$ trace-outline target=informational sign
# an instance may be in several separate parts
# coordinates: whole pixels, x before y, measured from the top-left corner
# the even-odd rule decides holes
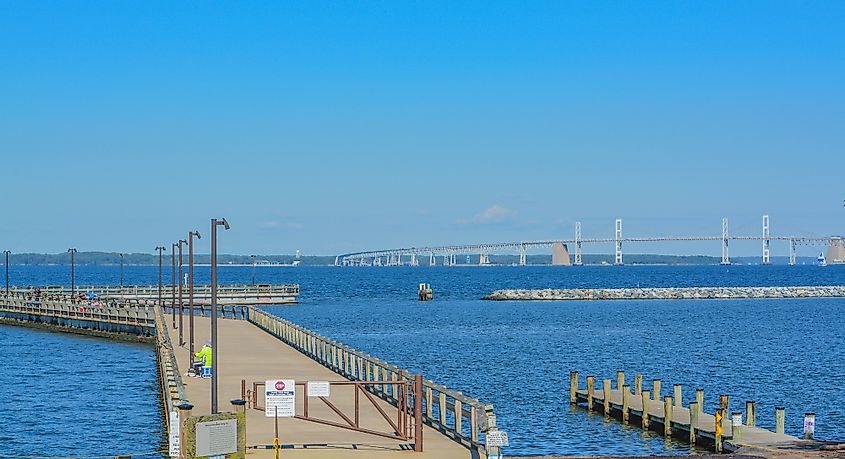
[[[295,413],[296,388],[294,380],[267,380],[265,383],[265,413],[266,417],[294,417]]]
[[[196,423],[196,457],[225,455],[237,451],[237,419],[221,420]]]
[[[307,393],[309,397],[330,397],[330,383],[327,381],[309,381],[307,384]]]
[[[504,431],[498,430],[491,430],[486,433],[486,446],[491,447],[505,447],[509,446],[508,438],[508,434]]]
[[[178,411],[171,411],[169,414],[169,456],[174,457],[180,457],[180,424]]]

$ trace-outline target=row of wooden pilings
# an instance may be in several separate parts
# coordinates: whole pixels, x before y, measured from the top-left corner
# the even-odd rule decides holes
[[[651,390],[643,390],[643,378],[641,374],[635,375],[633,388],[625,382],[625,372],[620,370],[616,375],[616,391],[621,392],[621,406],[616,407],[624,424],[628,424],[633,410],[635,416],[639,414],[641,428],[645,430],[653,429],[663,433],[667,437],[683,438],[694,445],[704,440],[711,441],[716,452],[722,452],[724,448],[724,439],[729,438],[735,446],[743,441],[743,426],[756,427],[756,415],[757,407],[755,401],[745,401],[745,421],[743,425],[743,413],[737,410],[731,414],[729,436],[723,432],[723,419],[729,412],[729,396],[725,394],[720,395],[712,426],[706,426],[699,421],[703,414],[704,398],[704,390],[699,388],[695,392],[695,401],[689,403],[689,424],[681,426],[689,431],[688,438],[681,432],[673,432],[672,425],[674,408],[683,408],[683,389],[681,384],[673,384],[673,395],[661,396],[662,382],[659,378],[653,380]],[[603,415],[610,417],[614,413],[610,395],[613,391],[611,379],[601,380],[601,397],[596,397],[596,378],[591,375],[586,377],[586,391],[579,392],[579,373],[573,370],[570,374],[570,388],[569,399],[571,405],[577,405],[580,399],[585,402],[588,410],[592,412],[600,401]],[[775,434],[785,434],[785,408],[778,405],[775,409]],[[815,413],[805,413],[804,426],[804,439],[814,439]],[[638,413],[631,408],[631,396],[642,397],[642,410]],[[654,416],[651,406],[655,406],[662,402],[664,415],[663,419]],[[650,424],[655,421],[662,425],[662,429],[657,429]]]

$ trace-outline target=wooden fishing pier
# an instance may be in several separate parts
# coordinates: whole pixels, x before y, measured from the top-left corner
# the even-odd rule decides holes
[[[225,455],[225,459],[243,458],[247,451],[251,457],[275,457],[283,450],[284,457],[375,457],[388,459],[404,457],[457,458],[483,457],[498,453],[499,446],[487,444],[487,433],[497,430],[492,406],[289,322],[248,305],[219,305],[217,349],[218,385],[221,400],[232,400],[231,408],[222,407],[220,414],[211,415],[209,378],[185,377],[193,359],[188,343],[178,344],[185,335],[170,311],[147,299],[114,299],[85,300],[57,292],[44,293],[19,290],[0,296],[0,323],[41,327],[62,331],[153,342],[156,348],[165,423],[172,439],[175,434],[179,458],[198,458],[196,426],[205,422],[230,420],[238,424],[238,452]],[[276,419],[267,416],[264,383],[275,378],[296,381],[295,416]],[[195,341],[210,339],[210,319],[203,314],[194,314]],[[330,396],[309,396],[310,383],[323,384],[332,390]],[[195,311],[204,311],[209,308],[195,305]]]
[[[644,388],[642,374],[635,375],[633,387],[626,383],[624,371],[617,371],[615,382],[610,379],[602,379],[597,387],[595,376],[587,376],[585,388],[580,387],[579,372],[572,371],[570,375],[569,400],[571,405],[582,406],[589,411],[600,412],[625,424],[639,426],[643,429],[659,432],[665,436],[684,440],[693,445],[712,448],[716,453],[733,452],[766,456],[790,455],[805,456],[809,453],[817,453],[831,445],[813,439],[815,416],[811,412],[805,415],[805,433],[802,439],[784,434],[785,412],[783,407],[776,407],[776,424],[773,432],[756,425],[756,401],[746,401],[744,411],[730,411],[730,400],[728,395],[719,395],[719,406],[713,414],[704,413],[704,391],[700,389],[695,390],[695,401],[683,407],[683,387],[678,384],[672,386],[672,395],[662,396],[662,380],[654,379],[650,390]]]
[[[300,294],[300,288],[298,284],[251,284],[247,285],[218,285],[217,303],[225,305],[262,305],[266,306],[296,303],[297,298]],[[100,299],[117,300],[146,300],[150,301],[159,299],[159,285],[139,286],[95,286],[76,286],[72,292],[69,287],[59,286],[25,287],[10,287],[10,293],[18,293],[32,295],[37,288],[43,294],[66,296],[82,294],[93,294]],[[176,301],[180,295],[186,303],[189,292],[188,287],[181,287],[177,285],[168,284],[161,287],[161,295],[164,301],[170,303]],[[211,289],[209,285],[194,285],[193,290],[194,304],[205,305],[211,305]]]

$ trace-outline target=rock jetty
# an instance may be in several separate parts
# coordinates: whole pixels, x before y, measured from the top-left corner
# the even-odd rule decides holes
[[[545,300],[559,301],[570,300],[624,300],[647,299],[732,299],[755,298],[812,298],[845,297],[845,286],[788,286],[784,287],[695,287],[673,288],[629,288],[607,289],[553,289],[519,290],[514,289],[498,290],[484,297],[483,300],[508,301]]]

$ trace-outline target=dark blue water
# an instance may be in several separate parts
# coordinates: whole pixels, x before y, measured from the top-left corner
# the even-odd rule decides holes
[[[612,379],[617,368],[644,374],[646,379],[662,378],[665,395],[673,383],[684,384],[686,404],[697,386],[706,389],[706,410],[713,411],[720,393],[730,393],[734,410],[749,399],[758,401],[758,424],[771,428],[776,404],[787,407],[787,433],[799,434],[804,411],[817,412],[817,437],[845,440],[845,369],[845,300],[805,300],[635,301],[613,302],[484,302],[478,298],[498,288],[819,285],[845,284],[845,267],[779,266],[683,267],[629,267],[526,267],[312,268],[258,267],[257,282],[298,282],[303,286],[299,305],[268,308],[274,313],[495,405],[500,426],[510,432],[511,444],[507,454],[662,454],[687,451],[683,445],[568,408],[568,374],[570,370]],[[68,267],[19,267],[12,273],[19,283],[69,284]],[[119,270],[115,267],[78,267],[77,284],[118,284]],[[125,282],[155,284],[159,272],[155,267],[128,267]],[[252,267],[222,267],[219,272],[222,283],[251,282]],[[416,302],[417,283],[430,281],[436,293],[434,302]],[[197,283],[207,280],[208,268],[197,269]],[[158,434],[151,434],[144,444],[156,444]]]

